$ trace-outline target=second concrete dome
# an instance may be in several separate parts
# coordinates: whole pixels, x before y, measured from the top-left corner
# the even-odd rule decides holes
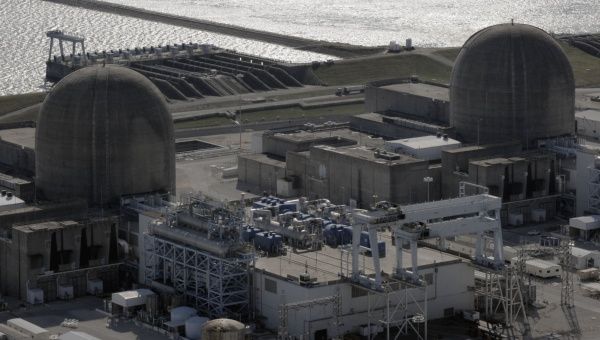
[[[173,124],[162,94],[150,81],[137,72],[116,66],[82,68],[64,78],[52,89],[42,106],[36,132],[36,186],[42,196],[51,200],[79,198],[87,199],[90,204],[99,205],[117,201],[121,195],[155,192],[173,192],[175,180],[174,141]]]
[[[572,134],[574,130],[574,79],[571,66],[564,52],[555,39],[542,30],[533,26],[520,24],[502,24],[483,29],[467,40],[460,52],[453,68],[450,87],[450,123],[456,129],[457,137],[469,142],[489,143],[510,140],[517,140],[531,147],[536,139]]]

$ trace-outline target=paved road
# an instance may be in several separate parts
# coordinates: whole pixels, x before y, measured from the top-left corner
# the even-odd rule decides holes
[[[332,121],[340,123],[349,121],[347,116],[339,115],[341,116],[328,116],[320,117],[300,118],[278,121],[258,122],[246,124],[242,127],[244,132],[255,131],[259,131],[289,127],[302,125],[306,123],[323,123],[328,121]],[[233,124],[229,126],[222,126],[175,130],[175,138],[187,138],[211,135],[234,133],[238,133],[240,130],[239,126]]]
[[[306,98],[301,98],[271,102],[255,103],[208,109],[172,113],[174,121],[183,121],[197,119],[205,117],[209,117],[230,112],[235,113],[242,109],[242,112],[264,110],[293,107],[298,105],[301,106],[308,104],[321,104],[340,105],[357,104],[364,103],[364,95],[359,95],[343,96],[343,97],[332,95],[326,95],[324,96]]]

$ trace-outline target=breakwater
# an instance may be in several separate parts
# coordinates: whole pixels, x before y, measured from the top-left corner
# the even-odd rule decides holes
[[[309,39],[231,25],[200,19],[191,18],[142,9],[124,5],[117,4],[96,0],[43,0],[43,1],[110,13],[120,15],[178,26],[223,34],[247,39],[260,41],[289,47],[301,50],[311,51],[343,58],[360,56],[372,54],[383,51],[383,47],[368,47]]]

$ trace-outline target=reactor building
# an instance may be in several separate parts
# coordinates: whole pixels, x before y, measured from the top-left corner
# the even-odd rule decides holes
[[[574,77],[569,61],[557,41],[541,29],[529,25],[519,24],[502,24],[483,29],[469,38],[460,51],[452,72],[450,87],[450,125],[454,127],[456,135],[459,139],[475,143],[492,143],[501,141],[518,140],[526,147],[534,146],[536,140],[574,134]]]
[[[35,153],[35,177],[36,195],[30,195],[29,204],[4,205],[0,211],[0,292],[34,303],[63,299],[118,289],[121,282],[121,255],[127,247],[119,237],[120,221],[119,208],[121,197],[136,194],[173,194],[175,189],[174,140],[173,125],[162,94],[147,78],[127,68],[112,66],[98,66],[80,69],[66,77],[51,90],[42,106],[36,132]]]
[[[348,126],[342,127],[331,125],[286,131],[270,131],[255,139],[255,154],[241,155],[239,162],[239,182],[242,189],[257,193],[270,192],[283,196],[289,192],[313,198],[327,197],[338,203],[346,204],[351,200],[366,208],[380,198],[401,204],[459,196],[461,181],[475,184],[503,198],[503,224],[517,224],[543,220],[555,216],[557,203],[570,178],[566,169],[558,169],[562,154],[548,151],[558,144],[572,142],[575,129],[574,106],[575,87],[572,68],[563,50],[554,38],[539,28],[523,24],[510,23],[492,26],[481,30],[468,39],[460,51],[452,71],[450,85],[418,80],[417,76],[406,79],[391,79],[374,82],[367,86],[365,104],[369,113],[353,116]],[[348,128],[354,132],[349,139]],[[381,187],[396,189],[381,191]]]
[[[36,132],[36,185],[39,194],[50,200],[60,200],[66,198],[79,198],[87,200],[92,206],[118,202],[120,195],[158,192],[174,193],[175,178],[174,139],[172,119],[160,92],[147,78],[136,72],[122,67],[88,67],[69,75],[56,85],[42,106]]]

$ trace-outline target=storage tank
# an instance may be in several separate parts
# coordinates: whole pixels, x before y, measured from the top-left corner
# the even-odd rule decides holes
[[[245,325],[237,321],[228,319],[217,319],[206,322],[202,328],[202,340],[241,340],[245,339],[246,330]]]
[[[185,321],[185,332],[186,338],[192,340],[196,340],[201,338],[202,334],[202,327],[210,320],[205,317],[196,316],[192,316]]]

